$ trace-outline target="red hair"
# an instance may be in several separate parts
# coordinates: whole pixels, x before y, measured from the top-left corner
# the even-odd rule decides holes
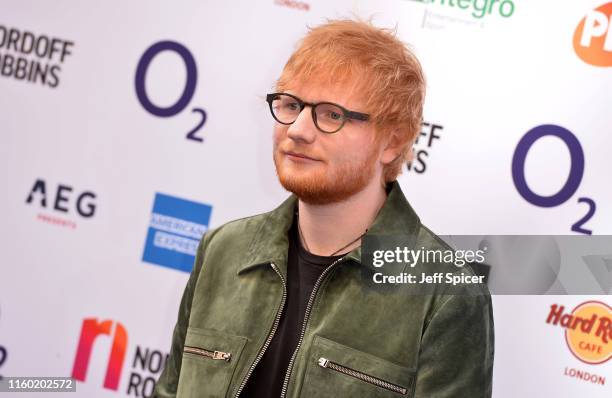
[[[375,27],[369,22],[349,20],[331,20],[324,24],[310,29],[288,61],[277,83],[277,91],[285,91],[295,85],[313,78],[324,83],[354,83],[357,89],[366,99],[365,112],[370,114],[376,133],[376,143],[391,135],[400,149],[400,155],[384,167],[384,182],[394,181],[402,171],[402,167],[409,158],[412,143],[420,131],[425,93],[425,81],[421,65],[413,53],[397,38],[394,30]]]

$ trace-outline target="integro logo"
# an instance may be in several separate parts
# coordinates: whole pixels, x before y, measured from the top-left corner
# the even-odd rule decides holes
[[[464,11],[468,11],[473,18],[480,19],[490,15],[498,15],[507,18],[511,17],[515,11],[515,5],[513,1],[509,0],[430,0],[411,0],[425,4],[433,4],[450,8],[455,8]]]
[[[555,304],[551,305],[550,312],[545,322],[565,328],[565,337],[568,348],[576,358],[585,363],[590,364],[601,364],[609,360],[612,356],[612,308],[603,302],[595,301],[588,301],[579,305],[570,312],[566,314],[564,306]]]
[[[94,344],[100,336],[112,337],[112,344],[108,359],[103,386],[104,388],[117,391],[119,387],[127,349],[128,334],[125,327],[121,323],[110,320],[99,321],[95,318],[88,318],[83,320],[80,336],[71,376],[78,381],[85,382]],[[169,354],[137,344],[131,362],[131,371],[127,381],[126,392],[128,396],[152,398],[156,381],[167,363]]]
[[[163,194],[157,193],[155,197],[151,219],[147,235],[142,261],[175,269],[186,272],[190,272],[194,262],[199,241],[208,228],[212,207],[208,205]]]
[[[588,64],[605,67],[612,66],[612,2],[609,2],[589,12],[581,21],[577,27],[574,34],[573,43],[574,48],[578,57]]]

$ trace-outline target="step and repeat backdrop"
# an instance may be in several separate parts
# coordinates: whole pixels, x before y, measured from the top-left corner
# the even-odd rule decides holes
[[[438,234],[507,234],[612,235],[612,3],[601,0],[558,1],[550,0],[359,0],[105,1],[46,1],[4,0],[0,2],[0,173],[2,220],[0,227],[0,376],[71,376],[77,380],[77,391],[66,396],[101,397],[149,397],[167,356],[178,307],[200,236],[207,230],[231,220],[271,210],[289,195],[277,182],[271,155],[273,121],[264,100],[298,41],[308,29],[330,18],[371,17],[374,25],[393,28],[421,59],[428,81],[425,115],[413,162],[406,166],[399,182],[422,221]],[[611,250],[602,256],[601,290],[591,295],[497,295],[493,297],[496,331],[494,397],[611,397],[612,388]],[[595,327],[570,328],[575,319],[599,321]]]

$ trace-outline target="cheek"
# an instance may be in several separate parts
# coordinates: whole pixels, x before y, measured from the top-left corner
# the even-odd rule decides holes
[[[346,140],[342,145],[337,157],[338,162],[347,164],[360,165],[370,164],[373,161],[379,158],[378,151],[373,142],[362,137],[351,140]]]
[[[287,126],[286,126],[276,123],[273,130],[273,136],[274,146],[277,147],[282,141],[286,135]]]
[[[349,137],[342,137],[345,138],[339,145],[338,158],[344,162],[354,162],[361,163],[363,159],[367,157],[371,147],[360,137],[355,137],[351,136]]]

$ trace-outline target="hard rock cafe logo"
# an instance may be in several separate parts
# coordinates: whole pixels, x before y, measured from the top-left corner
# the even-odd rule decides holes
[[[574,356],[581,361],[588,364],[602,364],[609,360],[612,356],[612,308],[603,302],[595,301],[588,301],[579,305],[569,313],[566,312],[566,308],[562,305],[552,304],[546,322],[553,325],[557,325],[565,328],[565,337],[568,347]]]

